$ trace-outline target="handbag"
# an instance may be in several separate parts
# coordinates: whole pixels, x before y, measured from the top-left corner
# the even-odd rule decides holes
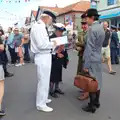
[[[81,72],[83,73],[81,73],[75,77],[74,82],[74,86],[76,86],[76,87],[81,89],[85,91],[86,92],[97,92],[98,88],[98,81],[93,77],[88,74],[90,73]]]
[[[69,62],[69,57],[66,49],[64,52],[64,53],[63,66],[66,70]]]

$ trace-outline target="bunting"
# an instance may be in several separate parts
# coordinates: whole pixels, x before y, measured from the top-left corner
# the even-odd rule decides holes
[[[0,0],[0,3],[17,3],[26,2],[26,3],[31,1],[29,0]]]
[[[3,13],[7,14],[7,18],[6,16],[1,16],[0,14],[0,19],[2,19],[12,21],[21,19],[21,20],[25,18],[26,17],[19,17],[19,16],[9,12],[9,11],[1,9],[0,8],[0,12]]]

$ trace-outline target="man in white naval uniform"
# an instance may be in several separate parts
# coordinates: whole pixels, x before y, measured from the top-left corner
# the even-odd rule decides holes
[[[40,18],[40,20],[34,24],[31,30],[31,50],[35,55],[35,63],[37,66],[37,72],[38,82],[37,91],[36,104],[37,110],[43,111],[46,112],[50,112],[54,110],[46,105],[46,104],[52,102],[50,101],[52,100],[48,99],[49,87],[50,78],[51,68],[51,60],[52,58],[51,51],[55,46],[56,48],[56,42],[50,42],[48,32],[46,28],[46,26],[50,25],[52,22],[53,18],[55,18],[55,15],[49,11],[44,11]]]

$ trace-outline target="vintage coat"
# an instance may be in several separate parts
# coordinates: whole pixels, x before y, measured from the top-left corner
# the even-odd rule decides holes
[[[64,50],[60,53],[64,55],[64,57],[62,58],[58,58],[57,53],[52,54],[52,63],[51,74],[50,81],[54,83],[58,83],[62,81],[62,70],[63,66],[65,68],[67,68],[68,58],[68,54],[66,50]],[[57,37],[54,33],[51,37],[50,35],[50,38],[54,38]]]
[[[83,57],[84,61],[84,69],[88,69],[91,76],[95,77],[98,81],[99,85],[99,88],[97,89],[101,89],[102,83],[102,52],[101,54],[103,42],[105,38],[105,32],[102,25],[99,24],[99,22],[95,21],[90,28],[89,28],[87,37],[87,41]]]

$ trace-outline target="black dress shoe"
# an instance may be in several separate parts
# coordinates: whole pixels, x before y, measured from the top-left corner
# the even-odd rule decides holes
[[[100,103],[94,102],[94,105],[97,109],[100,108]],[[89,102],[88,105],[90,104]]]
[[[8,73],[5,73],[5,77],[11,77],[15,75],[11,73],[6,72]]]
[[[58,95],[55,93],[50,93],[50,97],[51,96],[54,98],[58,98]]]
[[[64,95],[64,91],[63,93],[62,90],[58,89],[54,91],[56,92],[54,93],[57,93],[63,95]]]
[[[81,109],[86,112],[95,113],[96,111],[95,107],[93,106],[88,105],[87,107]]]
[[[100,108],[100,103],[95,102],[94,105],[96,108]]]
[[[0,111],[0,116],[5,116],[6,114],[4,110]]]

